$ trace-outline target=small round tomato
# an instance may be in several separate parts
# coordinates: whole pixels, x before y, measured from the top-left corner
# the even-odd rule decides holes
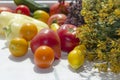
[[[53,23],[50,25],[50,29],[55,30],[53,31],[57,31],[60,27],[57,23]]]
[[[51,16],[50,15],[50,19],[49,17],[47,24],[50,26],[52,23],[56,23],[60,25],[64,24],[65,20],[66,22],[67,16],[64,14],[55,14]]]
[[[22,14],[30,16],[30,9],[25,5],[18,5],[15,10],[16,13]]]
[[[21,38],[22,37],[24,38],[28,41],[30,41],[37,33],[38,32],[37,27],[35,24],[31,23],[24,23],[21,28],[20,31]]]
[[[7,7],[0,7],[0,13],[3,11],[13,12],[13,10],[11,8]]]
[[[28,49],[28,43],[25,39],[21,38],[15,38],[11,40],[9,44],[9,50],[13,56],[19,57],[23,56],[27,53]]]
[[[43,22],[47,23],[47,22],[49,18],[50,17],[48,13],[42,10],[37,10],[33,13],[33,17],[36,19],[43,21]]]
[[[47,68],[51,66],[54,60],[54,52],[52,48],[47,46],[41,46],[37,48],[34,55],[34,61],[37,66],[41,68]]]

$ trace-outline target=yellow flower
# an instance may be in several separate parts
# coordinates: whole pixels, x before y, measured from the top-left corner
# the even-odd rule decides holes
[[[86,47],[86,59],[90,60],[91,61],[96,61],[105,62],[105,63],[97,65],[97,68],[101,71],[107,71],[107,70],[109,66],[112,72],[116,72],[120,73],[120,27],[119,29],[120,22],[120,0],[83,0],[82,3],[82,9],[81,13],[84,18],[86,25],[83,26],[79,28],[78,34],[77,32],[77,37],[81,39],[81,44],[84,44]]]
[[[120,9],[116,9],[115,8],[114,13],[116,16],[120,16]]]
[[[110,24],[113,24],[114,22],[114,17],[110,17],[108,20],[109,25]]]
[[[112,62],[111,65],[113,66],[110,66],[111,71],[115,73],[119,73],[120,71],[120,63],[118,64]]]
[[[118,36],[120,36],[120,28],[117,30],[116,31]]]
[[[105,13],[99,13],[99,15],[101,18],[105,18],[108,17],[109,14]]]
[[[114,5],[114,0],[109,0],[108,3],[109,9],[112,9]]]
[[[82,9],[80,13],[81,13],[82,16],[85,16],[87,12],[87,10],[83,9]]]

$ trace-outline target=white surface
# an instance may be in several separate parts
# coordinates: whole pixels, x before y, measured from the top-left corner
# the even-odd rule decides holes
[[[62,58],[60,60],[56,60],[53,64],[51,68],[45,69],[41,69],[35,66],[33,59],[33,52],[32,54],[30,49],[27,54],[23,57],[17,58],[12,56],[9,51],[6,45],[6,40],[2,39],[0,39],[0,80],[120,80],[120,74],[117,75],[109,72],[107,73],[100,73],[92,67],[93,65],[91,63],[87,62],[77,71],[72,70],[68,64],[67,59],[67,55],[66,53],[62,53]]]
[[[41,69],[35,66],[34,63],[33,59],[33,55],[29,49],[28,53],[23,57],[18,58],[11,56],[11,55],[6,45],[6,40],[5,40],[0,37],[0,80],[120,80],[120,74],[117,75],[109,72],[107,73],[100,73],[96,70],[94,69],[92,64],[88,62],[87,62],[77,71],[75,71],[69,67],[67,60],[67,55],[66,53],[62,53],[62,58],[59,60],[54,62],[52,67],[48,69]],[[14,8],[13,2],[6,3],[5,1],[1,2],[0,0],[0,6],[5,5]]]

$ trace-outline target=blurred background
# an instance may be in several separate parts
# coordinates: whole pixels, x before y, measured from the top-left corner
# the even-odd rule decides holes
[[[37,1],[58,1],[56,0],[34,0]],[[0,0],[1,1],[14,1],[12,0]],[[69,1],[71,0],[67,0],[65,1]]]

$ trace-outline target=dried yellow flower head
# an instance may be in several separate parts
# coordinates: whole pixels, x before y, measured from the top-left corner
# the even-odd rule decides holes
[[[76,36],[81,40],[81,44],[84,44],[86,48],[86,58],[91,61],[98,61],[100,64],[96,66],[100,71],[107,71],[109,67],[110,68],[112,72],[119,73],[120,73],[120,0],[83,0],[82,3],[82,9],[80,13],[84,18],[85,22],[85,25],[80,26],[77,30],[77,32]]]

